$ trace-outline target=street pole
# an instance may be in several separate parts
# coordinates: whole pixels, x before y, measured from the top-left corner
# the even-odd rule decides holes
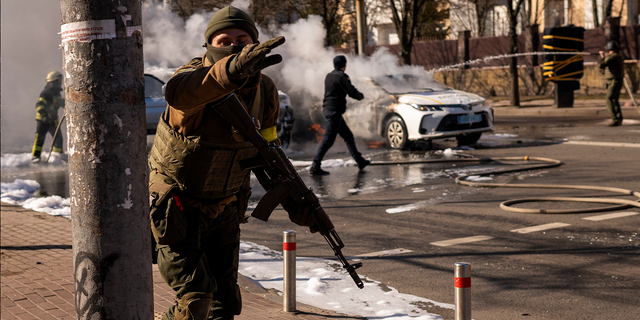
[[[141,0],[100,1],[96,0],[61,0],[61,30],[67,119],[70,199],[72,229],[76,319],[153,319],[153,289],[151,263],[151,238],[148,213],[149,207],[143,65]]]
[[[365,20],[364,7],[364,0],[356,0],[355,5],[356,3],[356,19],[357,29],[358,51],[358,55],[363,56],[365,55],[365,47],[367,39],[366,34]]]

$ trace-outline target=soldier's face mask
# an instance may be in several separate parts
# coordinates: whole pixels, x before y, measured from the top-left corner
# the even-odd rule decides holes
[[[245,46],[245,45],[232,46],[220,47],[215,47],[208,43],[206,45],[207,51],[206,55],[208,60],[214,63],[230,55],[240,53]]]

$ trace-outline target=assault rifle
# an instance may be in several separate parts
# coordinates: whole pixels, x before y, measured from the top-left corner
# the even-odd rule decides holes
[[[292,199],[299,206],[311,206],[315,214],[315,220],[319,231],[333,250],[335,255],[360,289],[365,286],[354,269],[362,267],[362,263],[349,264],[342,252],[344,244],[336,232],[333,224],[320,204],[318,199],[311,189],[307,187],[280,146],[268,143],[257,130],[255,124],[235,94],[232,93],[210,104],[217,113],[224,119],[248,141],[252,143],[259,151],[259,157],[244,160],[239,164],[245,169],[251,169],[267,192],[252,213],[252,216],[266,222],[274,209],[287,198]]]

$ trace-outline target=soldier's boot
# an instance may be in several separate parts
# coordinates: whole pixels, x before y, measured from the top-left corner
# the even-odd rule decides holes
[[[213,303],[212,294],[192,293],[186,293],[182,298],[178,300],[178,305],[179,313],[175,315],[175,320],[207,320],[209,315],[210,309]]]

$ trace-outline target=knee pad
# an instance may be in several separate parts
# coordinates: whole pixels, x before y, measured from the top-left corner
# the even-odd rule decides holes
[[[209,315],[210,309],[213,302],[212,298],[212,294],[188,293],[178,300],[179,313],[175,315],[175,320],[207,320]]]

